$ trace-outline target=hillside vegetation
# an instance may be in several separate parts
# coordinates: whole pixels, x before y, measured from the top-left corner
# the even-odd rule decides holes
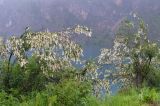
[[[41,32],[33,32],[28,27],[20,37],[12,36],[7,39],[0,39],[0,89],[0,105],[3,106],[159,106],[160,104],[160,65],[160,49],[159,42],[151,41],[148,37],[148,31],[147,26],[142,19],[134,15],[135,21],[131,21],[125,20],[120,24],[116,34],[112,48],[108,48],[101,49],[101,54],[93,59],[89,60],[85,60],[82,58],[83,54],[83,50],[81,46],[71,39],[74,36],[83,35],[89,38],[92,36],[92,30],[84,26],[77,25],[77,26],[58,32],[51,32],[47,31]],[[112,92],[112,86],[118,86],[118,90],[114,95]],[[79,66],[75,66],[77,63]],[[108,67],[104,67],[106,64]]]

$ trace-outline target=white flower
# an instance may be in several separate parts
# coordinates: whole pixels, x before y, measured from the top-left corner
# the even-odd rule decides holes
[[[28,63],[27,60],[23,59],[20,61],[20,66],[22,67],[26,65]]]

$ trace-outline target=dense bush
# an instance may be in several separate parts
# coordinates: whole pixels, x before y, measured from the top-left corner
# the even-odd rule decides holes
[[[88,84],[83,82],[78,82],[73,80],[70,80],[62,82],[61,83],[57,85],[49,84],[45,90],[41,92],[36,93],[34,97],[33,95],[31,100],[22,102],[21,105],[34,106],[66,106],[85,106],[87,98],[87,97],[91,95],[90,86],[88,82]]]
[[[40,64],[37,63],[35,57],[31,57],[33,58],[29,58],[28,61],[29,61],[25,68],[21,68],[19,64],[13,64],[15,65],[11,66],[11,70],[9,73],[7,70],[7,63],[4,63],[2,68],[1,75],[2,73],[1,78],[2,79],[1,84],[2,89],[8,93],[15,94],[13,95],[17,96],[21,94],[27,94],[29,92],[36,91],[34,90],[39,91],[45,88],[45,84],[47,83],[46,79],[41,69],[40,68]]]

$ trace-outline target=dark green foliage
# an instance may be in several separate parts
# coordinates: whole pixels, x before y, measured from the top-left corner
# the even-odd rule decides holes
[[[91,93],[90,84],[86,82],[82,82],[71,80],[67,80],[69,81],[65,81],[55,86],[52,86],[52,88],[50,84],[49,86],[48,93],[50,92],[55,95],[57,96],[57,101],[56,105],[58,106],[62,105],[60,106],[80,106],[85,105],[86,101],[86,97],[90,95]]]
[[[11,95],[9,95],[6,93],[2,91],[1,93],[0,91],[0,105],[3,106],[17,106],[19,102],[19,100]]]
[[[88,98],[91,94],[91,86],[89,82],[81,82],[74,80],[67,80],[58,84],[54,84],[52,83],[48,84],[45,90],[37,92],[35,91],[31,93],[27,96],[20,96],[18,97],[22,99],[21,100],[10,95],[4,92],[1,92],[0,95],[1,102],[0,103],[4,105],[8,105],[8,103],[11,103],[11,106],[21,105],[30,106],[66,106],[86,106],[87,102],[87,96]]]
[[[153,103],[159,100],[158,96],[160,95],[156,92],[156,90],[155,89],[143,88],[142,90],[141,88],[140,95],[140,100],[145,103]]]
[[[36,61],[36,58],[33,57],[29,59],[29,62],[25,68],[21,68],[19,64],[16,64],[12,65],[10,71],[7,70],[7,66],[5,62],[4,64],[1,71],[1,77],[2,81],[1,83],[2,89],[9,93],[11,93],[16,95],[23,94],[27,94],[29,92],[36,90],[40,91],[41,90],[45,88],[46,79],[43,73],[40,68],[40,63],[39,65]]]

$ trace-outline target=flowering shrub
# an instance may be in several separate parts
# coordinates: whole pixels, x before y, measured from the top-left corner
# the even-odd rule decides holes
[[[86,27],[77,25],[78,26],[76,26],[72,28],[67,28],[66,30],[58,32],[51,32],[47,31],[43,32],[33,32],[29,29],[27,28],[23,34],[20,37],[12,36],[6,40],[1,39],[0,37],[0,59],[2,62],[0,69],[1,76],[0,77],[1,88],[5,90],[8,93],[12,92],[14,95],[18,95],[22,93],[26,94],[24,93],[30,92],[36,90],[40,90],[44,89],[46,84],[51,81],[55,83],[55,72],[59,72],[59,70],[62,74],[65,74],[64,70],[65,71],[72,68],[72,63],[75,62],[79,62],[82,60],[80,59],[83,54],[83,50],[80,46],[80,45],[73,41],[71,38],[74,34],[83,34],[87,36],[87,37],[91,37],[92,32],[91,31],[91,30]],[[69,71],[67,71],[69,76],[70,75]],[[63,79],[62,77],[56,77]]]
[[[151,85],[156,86],[152,83],[153,78],[152,78],[149,76],[150,74],[156,76],[155,73],[155,69],[156,71],[159,67],[159,58],[160,48],[159,48],[157,43],[149,40],[147,36],[147,28],[144,23],[142,19],[138,18],[139,25],[138,23],[138,25],[131,23],[133,24],[128,23],[128,21],[125,23],[127,27],[131,26],[133,29],[132,28],[128,28],[129,32],[125,30],[125,33],[119,33],[119,35],[117,35],[114,41],[114,44],[112,49],[102,49],[99,58],[99,63],[102,64],[109,64],[114,66],[115,67],[111,69],[113,70],[107,70],[107,77],[111,79],[113,84],[116,83],[121,83],[120,85],[124,87],[134,84],[138,87],[141,87],[144,82],[146,81],[147,85]],[[134,30],[134,33],[130,30]],[[126,33],[126,32],[128,32],[130,33]]]
[[[41,69],[44,71],[46,70],[50,70],[55,71],[61,68],[71,66],[71,62],[74,61],[80,61],[80,57],[82,56],[83,51],[81,47],[73,41],[72,42],[70,34],[71,35],[75,33],[79,34],[83,34],[89,37],[91,36],[91,30],[86,27],[81,26],[77,25],[76,27],[72,28],[68,28],[67,30],[59,32],[54,32],[52,33],[47,31],[45,32],[34,32],[27,30],[20,36],[22,37],[17,37],[13,36],[11,37],[5,42],[0,39],[0,56],[3,60],[11,62],[11,58],[12,59],[20,64],[21,67],[26,67],[24,66],[28,63],[27,58],[30,56],[35,56],[40,59],[37,61],[41,64]],[[40,63],[45,63],[43,64]],[[13,58],[14,56],[14,60]]]

